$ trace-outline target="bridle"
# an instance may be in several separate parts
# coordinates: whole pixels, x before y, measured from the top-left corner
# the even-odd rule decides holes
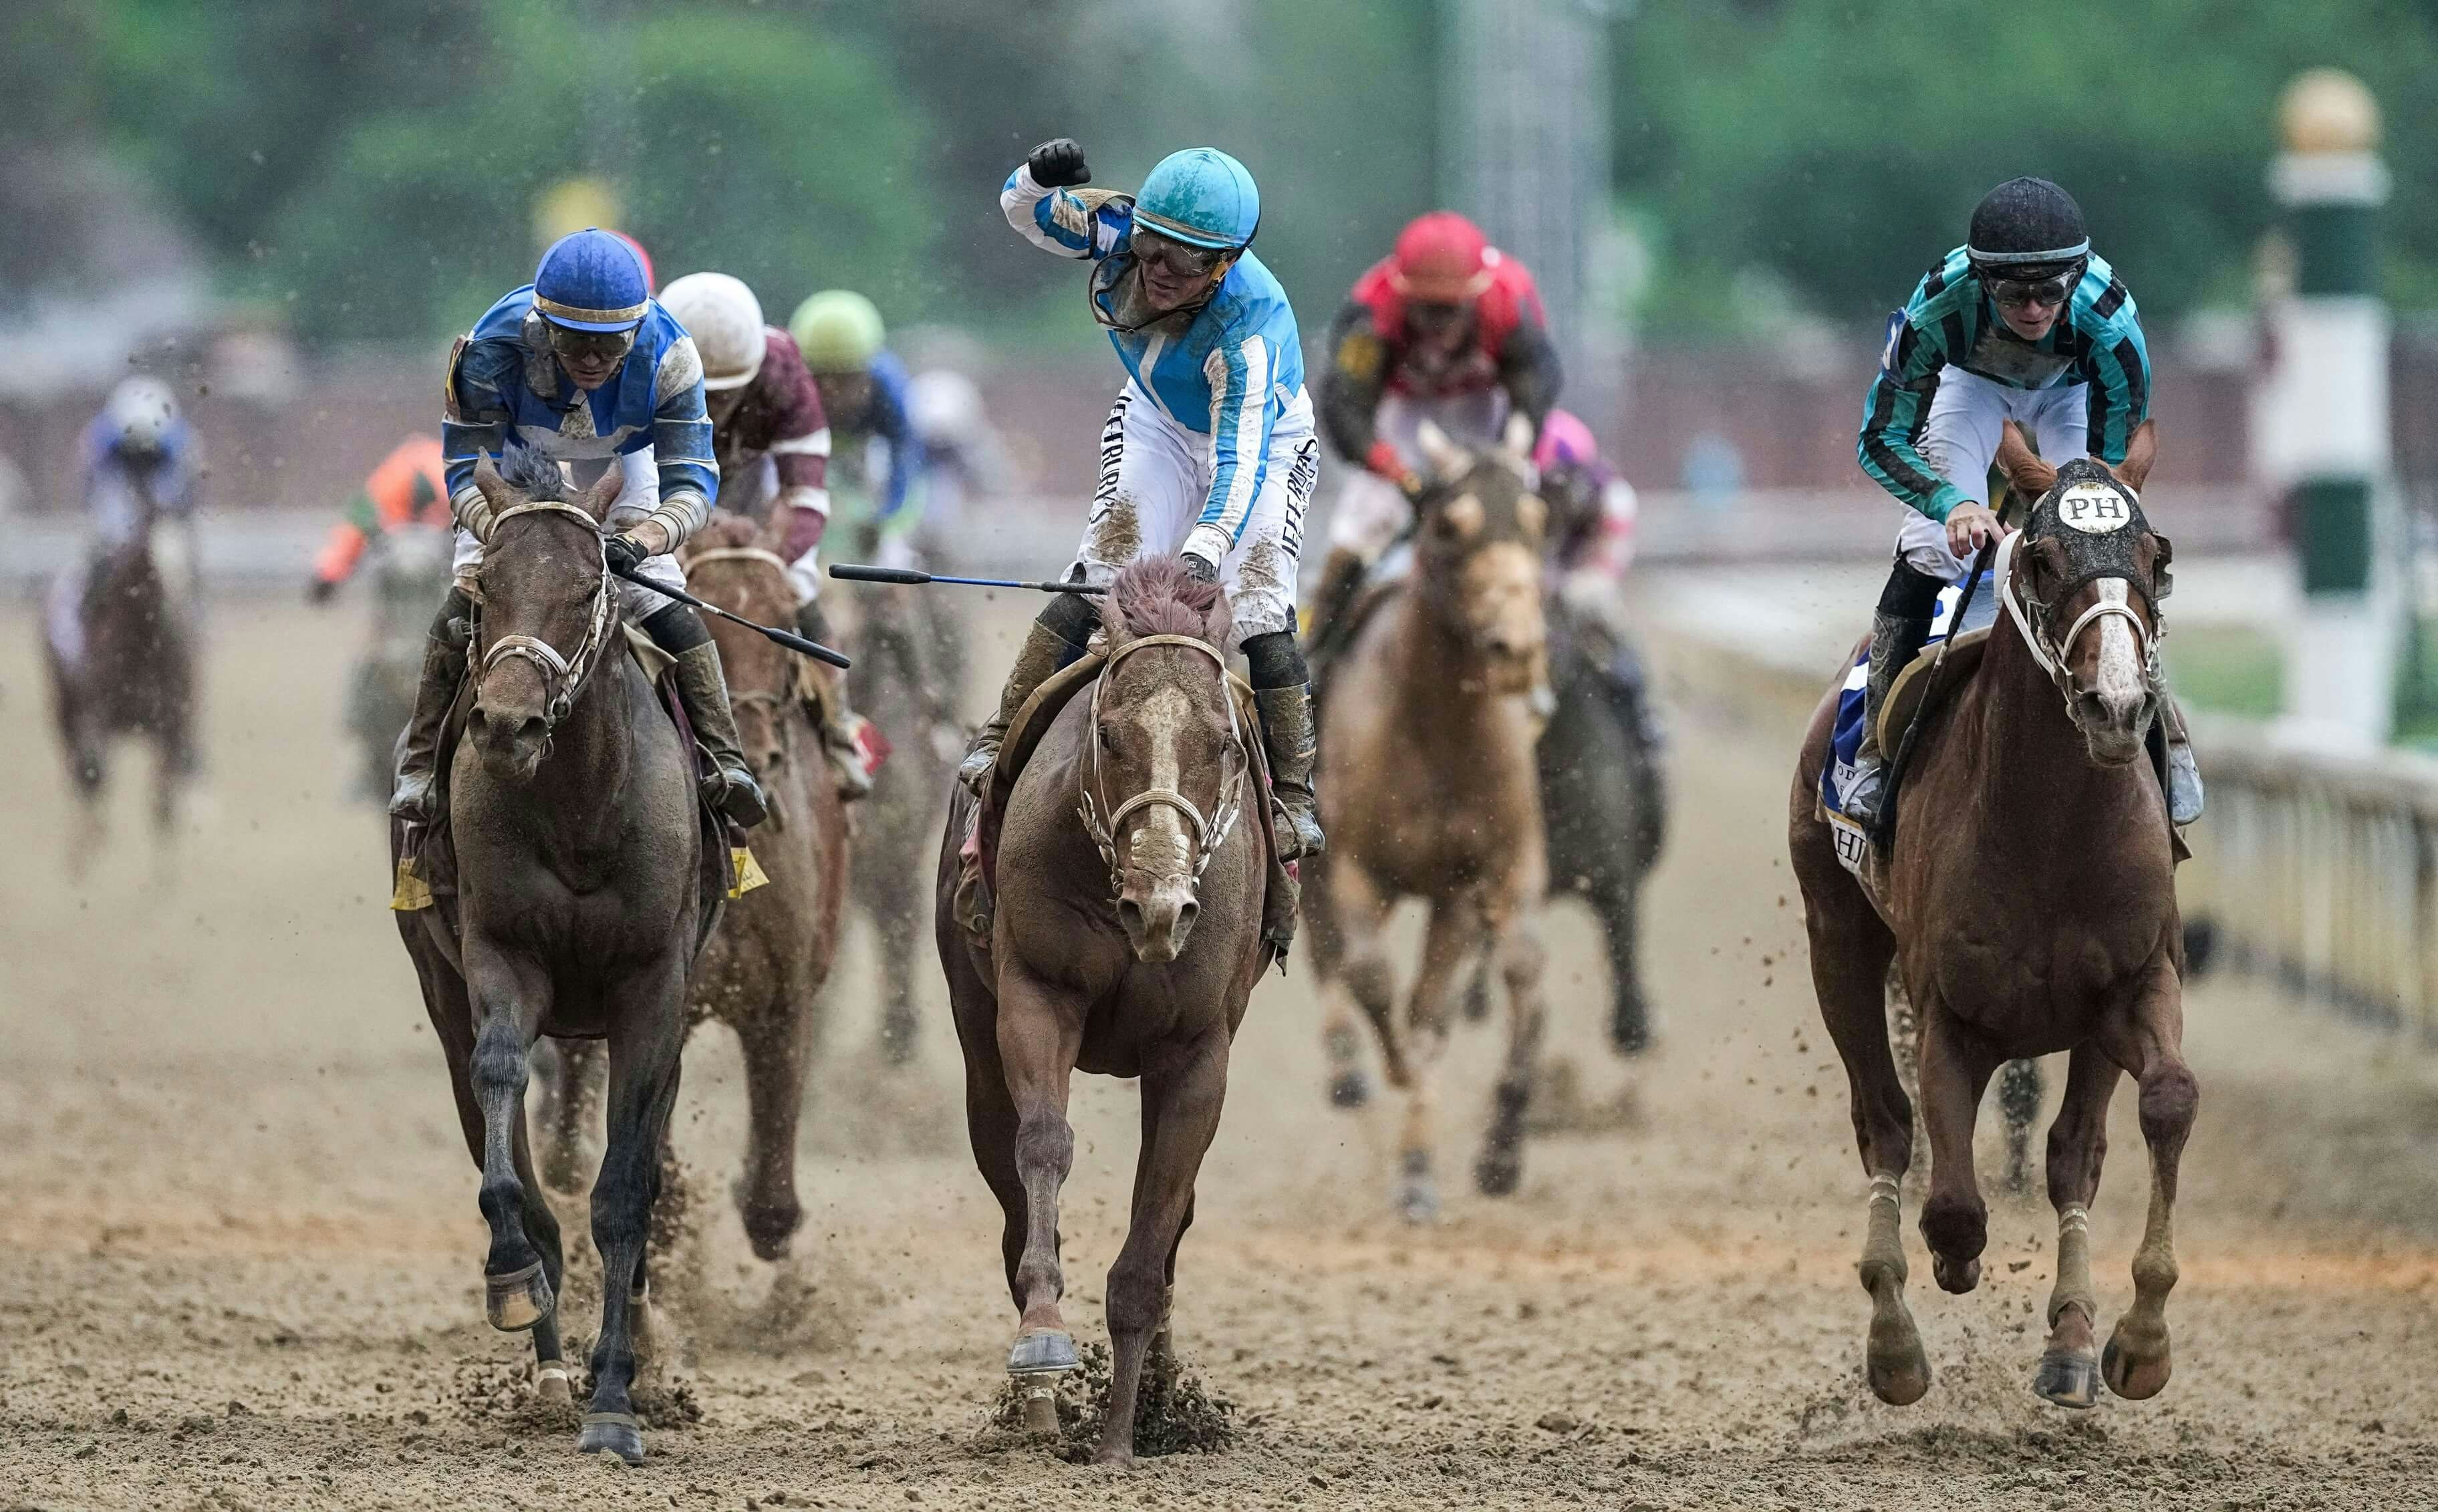
[[[788,692],[765,689],[742,689],[732,686],[728,694],[733,709],[760,708],[768,712],[779,732],[783,760],[793,752],[793,724],[777,716],[792,696]],[[725,561],[751,562],[766,566],[779,573],[783,582],[790,565],[774,552],[753,547],[718,547],[687,554],[681,559],[688,570],[710,563]]]
[[[1196,886],[1240,816],[1249,758],[1223,652],[1200,638],[1178,634],[1156,634],[1132,639],[1108,651],[1091,693],[1086,765],[1078,812],[1086,830],[1110,870],[1113,891],[1122,888],[1122,869],[1115,847],[1116,831],[1131,814],[1154,805],[1165,805],[1179,811],[1190,823],[1197,854],[1190,877]],[[1110,810],[1103,780],[1099,730],[1103,694],[1119,661],[1137,651],[1162,645],[1185,646],[1210,658],[1219,673],[1222,694],[1229,714],[1229,742],[1241,757],[1236,769],[1223,780],[1217,800],[1208,817],[1190,798],[1174,787],[1147,787]],[[1099,815],[1107,809],[1105,822]]]
[[[2070,713],[2078,709],[2068,666],[2074,648],[2083,632],[2106,618],[2125,619],[2134,635],[2149,696],[2156,699],[2159,683],[2159,643],[2165,634],[2152,589],[2119,565],[2102,565],[2072,580],[2049,601],[2033,600],[2027,605],[2016,591],[2012,569],[2016,549],[2028,533],[2019,530],[2001,542],[1993,568],[2001,600],[2033,659],[2067,698]],[[2129,593],[2127,602],[2097,601],[2074,619],[2061,635],[2052,634],[2057,607],[2092,582],[2112,578],[2126,582]],[[2149,622],[2136,611],[2132,600],[2136,598],[2150,611]],[[2138,521],[2129,521],[2127,530],[2138,530]]]
[[[565,514],[583,521],[595,536],[603,569],[594,589],[586,633],[573,655],[563,655],[540,638],[518,634],[504,635],[493,642],[483,657],[479,671],[486,677],[499,663],[513,657],[531,660],[540,670],[546,690],[552,690],[544,712],[545,736],[568,715],[576,692],[589,677],[606,644],[614,604],[607,560],[607,537],[592,514],[575,503],[555,500],[530,500],[504,509],[493,518],[489,538],[496,539],[499,526],[521,516],[547,512]]]

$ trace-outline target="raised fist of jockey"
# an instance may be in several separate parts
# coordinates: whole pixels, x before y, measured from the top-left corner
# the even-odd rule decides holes
[[[1091,176],[1080,145],[1071,138],[1060,137],[1049,140],[1034,148],[1028,155],[1027,167],[1034,182],[1044,187],[1065,187],[1090,184]]]

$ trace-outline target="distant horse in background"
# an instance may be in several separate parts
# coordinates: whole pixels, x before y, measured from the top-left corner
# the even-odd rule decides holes
[[[1321,800],[1330,850],[1305,863],[1305,908],[1328,1012],[1325,1033],[1340,1104],[1359,1080],[1356,1008],[1378,1034],[1387,1081],[1407,1093],[1398,1205],[1409,1222],[1428,1221],[1440,1208],[1433,1165],[1438,1073],[1464,969],[1484,954],[1496,960],[1511,1008],[1508,1051],[1475,1180],[1486,1195],[1515,1191],[1545,1016],[1540,914],[1549,884],[1536,747],[1544,723],[1529,702],[1546,654],[1541,570],[1547,506],[1529,489],[1529,425],[1518,416],[1501,448],[1475,457],[1426,423],[1420,435],[1435,476],[1416,505],[1413,571],[1358,624],[1333,664],[1320,710]],[[1422,963],[1401,1016],[1385,931],[1391,909],[1406,896],[1430,905]]]
[[[140,477],[129,482],[138,514],[132,531],[64,570],[52,588],[44,628],[44,652],[51,681],[54,720],[80,804],[80,832],[71,840],[70,870],[80,876],[95,857],[104,828],[100,807],[112,742],[124,735],[140,735],[155,747],[155,776],[152,817],[156,839],[165,850],[172,840],[182,795],[201,770],[196,723],[196,571],[190,533],[166,536],[183,548],[167,569],[156,557],[155,541],[161,512],[150,489]]]

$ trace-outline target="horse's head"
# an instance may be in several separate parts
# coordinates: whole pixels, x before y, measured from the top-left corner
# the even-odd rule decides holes
[[[474,480],[494,512],[477,584],[481,605],[477,690],[468,733],[492,774],[504,781],[526,781],[539,766],[555,727],[566,716],[582,683],[615,635],[618,601],[606,572],[602,521],[620,489],[621,470],[613,464],[593,489],[571,498],[555,463],[521,448],[510,453],[505,477],[478,463]]]
[[[791,621],[798,604],[783,554],[785,510],[774,510],[770,524],[759,527],[745,517],[720,510],[687,541],[683,562],[693,592],[760,624],[786,624]],[[788,756],[781,712],[796,699],[798,668],[793,654],[757,634],[731,629],[724,621],[708,620],[708,627],[716,639],[745,755],[755,772],[765,779]]]
[[[2157,604],[2169,589],[2170,542],[2148,528],[2134,491],[2097,462],[2076,459],[2059,469],[2056,485],[2034,505],[2023,530],[2010,539],[1998,579],[2002,598],[2034,658],[2058,686],[2094,763],[2123,765],[2139,757],[2157,706],[2156,647],[2164,629]]]
[[[1418,437],[1433,474],[1416,507],[1415,575],[1425,607],[1489,663],[1498,692],[1523,692],[1532,679],[1546,644],[1540,575],[1548,509],[1537,493],[1529,458],[1530,424],[1520,414],[1511,418],[1501,446],[1479,455],[1458,446],[1426,421]]]
[[[1109,866],[1121,923],[1136,958],[1154,963],[1175,960],[1185,947],[1196,918],[1198,880],[1242,811],[1248,764],[1246,738],[1228,685],[1224,655],[1232,620],[1223,592],[1189,574],[1178,557],[1141,559],[1122,570],[1104,605],[1107,660],[1093,692],[1082,769],[1083,820]]]

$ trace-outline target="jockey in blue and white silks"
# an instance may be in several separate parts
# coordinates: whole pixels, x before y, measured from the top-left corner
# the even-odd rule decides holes
[[[677,659],[672,675],[698,736],[718,764],[716,799],[739,824],[756,824],[764,813],[762,797],[739,748],[716,647],[695,611],[628,579],[630,575],[680,589],[685,580],[673,552],[707,519],[719,486],[700,360],[692,338],[650,294],[633,248],[612,233],[590,228],[562,238],[544,254],[534,282],[502,296],[452,351],[444,391],[442,438],[447,484],[456,522],[455,585],[435,622],[415,713],[401,747],[399,779],[390,810],[405,818],[431,820],[438,733],[465,669],[465,643],[451,623],[468,614],[493,508],[474,481],[478,461],[519,453],[567,465],[578,484],[589,486],[613,465],[621,469],[624,486],[609,515],[608,555],[627,616]]]
[[[63,665],[78,666],[84,654],[83,602],[95,565],[103,557],[149,535],[155,524],[169,522],[174,531],[160,540],[168,550],[156,552],[155,567],[174,613],[191,616],[199,597],[195,515],[203,448],[167,383],[140,375],[121,380],[80,437],[79,449],[88,536],[84,554],[62,568],[47,595],[44,630]]]
[[[1178,554],[1196,575],[1225,586],[1260,705],[1281,821],[1279,836],[1290,858],[1322,847],[1311,786],[1314,731],[1294,601],[1305,511],[1317,478],[1317,445],[1295,314],[1280,283],[1248,249],[1261,221],[1260,191],[1241,163],[1215,149],[1194,148],[1163,158],[1135,196],[1077,189],[1090,180],[1080,146],[1063,137],[1038,146],[1004,183],[999,202],[1011,225],[1040,249],[1093,263],[1086,297],[1128,375],[1102,432],[1100,480],[1069,581],[1105,585],[1129,559]],[[1082,649],[1097,615],[1084,595],[1058,595],[1042,614],[1013,672],[998,712],[978,734],[962,773],[978,789],[991,772],[1007,723],[1036,685]]]

